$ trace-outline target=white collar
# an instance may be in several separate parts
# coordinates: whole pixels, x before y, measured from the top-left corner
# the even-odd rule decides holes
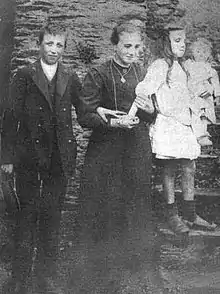
[[[58,64],[58,63],[51,65],[46,64],[42,59],[40,59],[41,65],[44,73],[50,82],[52,80],[57,70]]]

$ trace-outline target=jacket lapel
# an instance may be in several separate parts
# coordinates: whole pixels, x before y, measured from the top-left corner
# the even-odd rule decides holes
[[[49,104],[49,105],[52,110],[52,103],[49,95],[48,86],[47,78],[46,78],[40,63],[40,60],[37,60],[32,66],[32,72],[31,70],[32,78],[33,80],[40,90],[46,99]]]
[[[68,83],[69,77],[69,75],[67,71],[66,73],[65,67],[60,63],[59,63],[57,71],[57,82],[56,86],[57,98],[57,102],[58,104],[60,100],[64,94]]]
[[[31,72],[32,78],[35,83],[43,94],[46,99],[48,102],[51,109],[53,109],[52,103],[50,99],[48,88],[48,84],[47,79],[44,74],[43,70],[41,66],[40,60],[37,60],[31,67]],[[58,65],[57,72],[56,95],[57,102],[58,104],[60,100],[65,92],[68,83],[69,77],[68,71],[67,73],[65,69],[65,68],[60,62]]]

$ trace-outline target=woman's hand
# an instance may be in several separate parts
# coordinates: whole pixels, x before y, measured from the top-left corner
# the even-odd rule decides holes
[[[124,115],[119,118],[112,118],[110,122],[110,124],[112,127],[116,127],[126,129],[131,129],[135,127],[140,121],[138,117],[133,117],[129,115]]]
[[[143,96],[145,95],[142,96],[138,95],[135,100],[134,102],[136,106],[146,112],[151,114],[154,113],[155,109],[151,98],[148,94],[148,96]]]
[[[108,115],[110,118],[110,116],[114,118],[119,118],[123,115],[127,115],[126,114],[125,112],[112,110],[102,107],[98,107],[96,110],[100,117],[107,123],[108,121]]]

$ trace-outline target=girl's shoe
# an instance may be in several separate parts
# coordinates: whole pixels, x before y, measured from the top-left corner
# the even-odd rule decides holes
[[[201,229],[211,231],[213,231],[217,229],[217,224],[213,223],[210,223],[196,214],[196,217],[194,221],[193,222],[187,221],[189,220],[184,220],[185,223],[192,229]]]
[[[182,222],[182,219],[177,215],[173,215],[168,218],[168,225],[171,230],[175,233],[178,234],[184,234],[189,233],[189,228],[183,220]]]

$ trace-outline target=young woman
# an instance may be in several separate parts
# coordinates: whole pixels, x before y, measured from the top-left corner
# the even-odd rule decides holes
[[[93,132],[90,138],[81,179],[80,198],[81,209],[80,222],[86,232],[86,237],[90,236],[94,239],[117,237],[126,227],[147,228],[151,227],[150,189],[151,175],[151,148],[147,125],[153,120],[154,116],[142,110],[133,119],[127,114],[135,98],[135,87],[144,77],[139,66],[136,62],[143,47],[143,37],[140,27],[126,21],[115,27],[112,33],[111,40],[114,50],[114,57],[97,67],[91,69],[85,77],[78,120],[82,127],[92,128]]]

